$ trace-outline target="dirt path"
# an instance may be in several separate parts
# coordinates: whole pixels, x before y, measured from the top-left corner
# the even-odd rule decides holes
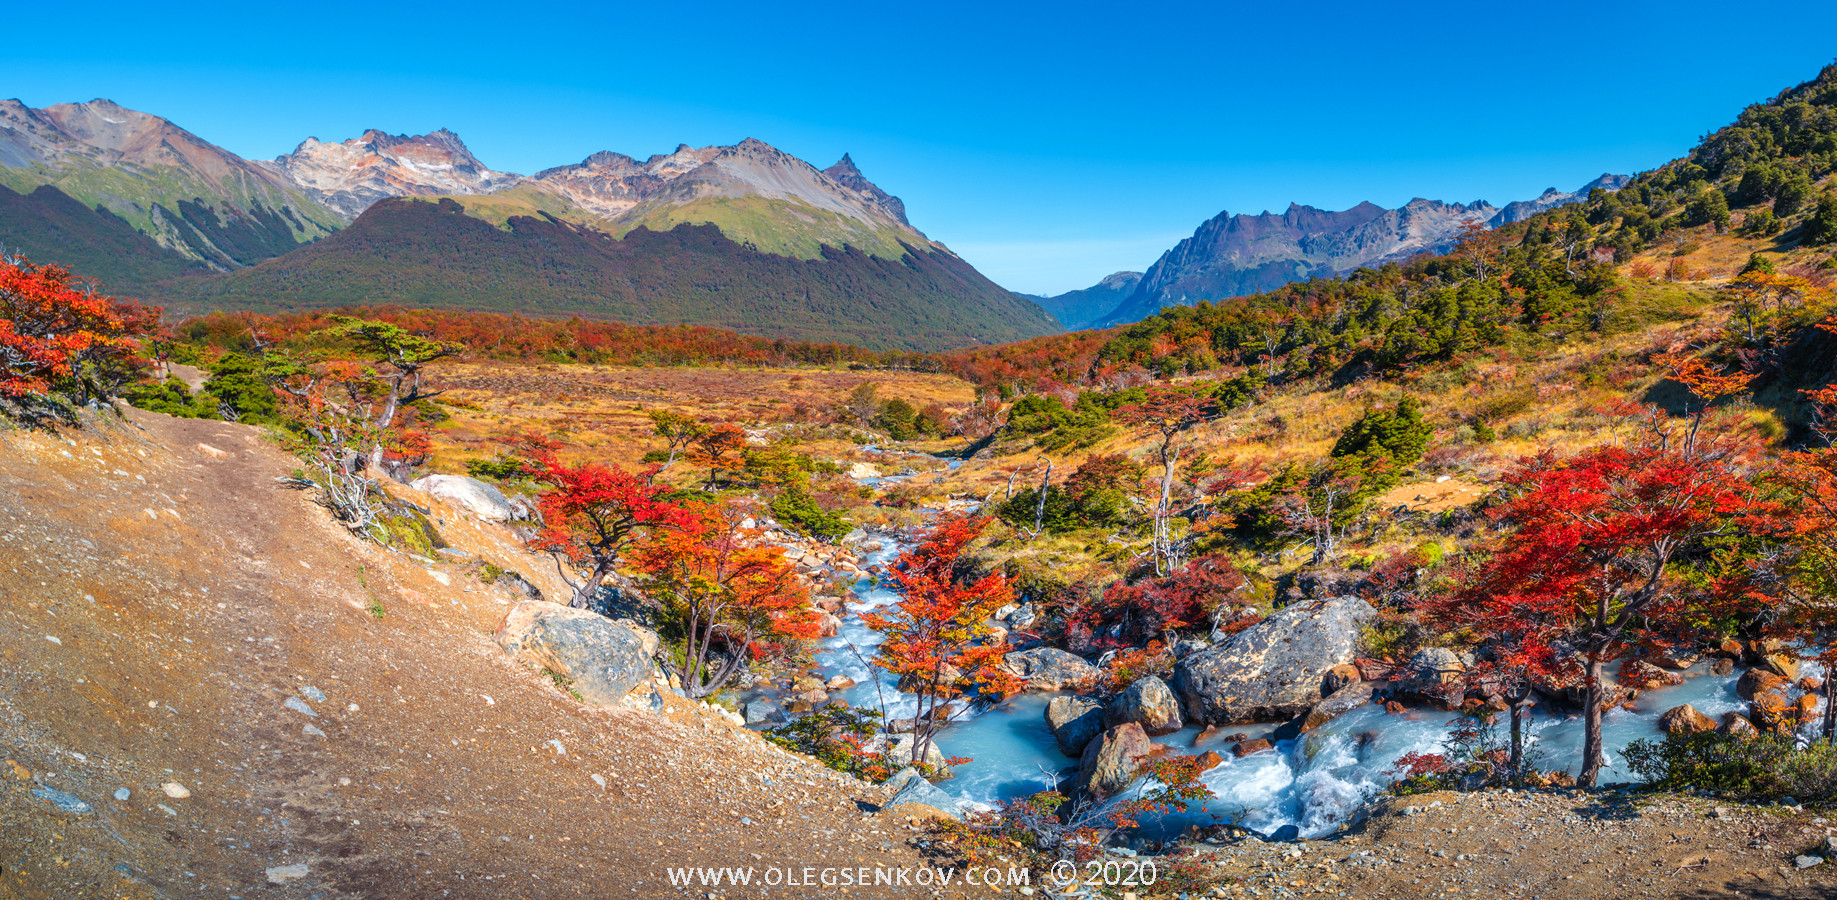
[[[863,812],[881,799],[873,789],[778,750],[687,703],[665,715],[588,707],[502,656],[489,636],[513,598],[449,565],[431,565],[351,539],[304,495],[275,482],[293,463],[250,427],[129,412],[126,423],[99,423],[69,436],[11,432],[0,437],[0,897],[704,897],[714,889],[670,887],[668,866],[787,867],[795,880],[805,867],[920,866],[901,826]],[[930,889],[749,887],[718,896],[926,896]],[[448,519],[470,550],[512,564],[507,536]],[[58,811],[49,788],[86,802],[88,811]],[[166,783],[182,785],[188,797],[168,797]],[[553,581],[519,563],[539,585]]]

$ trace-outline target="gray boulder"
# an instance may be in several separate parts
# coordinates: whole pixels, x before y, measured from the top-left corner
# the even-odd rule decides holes
[[[493,636],[497,642],[513,658],[571,679],[573,690],[588,702],[605,706],[616,706],[632,689],[648,678],[653,671],[652,656],[657,650],[657,635],[626,620],[614,621],[592,612],[545,602],[525,601],[513,607]]]
[[[741,712],[746,725],[772,725],[781,724],[787,721],[787,717],[783,709],[775,704],[764,701],[752,700],[742,705]]]
[[[917,736],[910,734],[891,735],[883,755],[891,768],[899,769],[918,763],[923,763],[931,769],[934,777],[943,778],[951,777],[951,771],[946,764],[946,756],[934,738],[927,746],[922,759],[916,758]]]
[[[1180,705],[1174,694],[1159,677],[1151,675],[1138,679],[1110,700],[1104,714],[1104,723],[1108,728],[1131,722],[1140,724],[1149,735],[1162,735],[1179,730],[1182,726]]]
[[[1073,793],[1100,799],[1109,797],[1127,788],[1145,770],[1151,745],[1147,734],[1137,723],[1127,723],[1105,733],[1101,738],[1092,740],[1083,753]]]
[[[962,815],[961,802],[936,787],[912,770],[911,776],[906,778],[897,791],[880,809],[880,813],[902,814],[901,807],[914,806],[918,809],[902,811],[923,813],[935,810],[953,818],[960,819]]]
[[[1461,683],[1466,667],[1458,654],[1448,648],[1428,647],[1418,651],[1404,668],[1395,684],[1395,690],[1400,695],[1450,707],[1458,707],[1465,691]]]
[[[1336,666],[1353,661],[1359,637],[1359,626],[1376,613],[1370,604],[1354,595],[1292,604],[1216,647],[1178,660],[1173,687],[1191,721],[1221,724],[1292,718],[1309,710],[1321,700],[1325,675]]]
[[[1062,753],[1075,758],[1081,756],[1085,748],[1103,729],[1104,706],[1092,700],[1075,697],[1058,697],[1050,701],[1045,712],[1045,719]]]
[[[503,522],[518,518],[518,513],[506,496],[494,486],[470,477],[451,475],[429,475],[412,482],[411,487],[450,501],[477,517],[486,521]]]
[[[1095,681],[1100,674],[1097,668],[1083,659],[1064,650],[1043,647],[1024,651],[1010,652],[1004,656],[1003,667],[1018,677],[1026,680],[1030,689],[1056,691],[1075,689]]]

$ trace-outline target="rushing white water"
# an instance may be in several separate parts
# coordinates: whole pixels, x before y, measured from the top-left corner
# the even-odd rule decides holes
[[[1306,837],[1332,833],[1365,801],[1383,790],[1392,779],[1387,772],[1405,752],[1439,752],[1455,713],[1419,708],[1397,716],[1371,704],[1337,718],[1299,739],[1280,742],[1273,750],[1234,759],[1223,742],[1208,747],[1224,754],[1224,761],[1201,776],[1216,796],[1202,807],[1162,822],[1162,830],[1180,830],[1189,825],[1233,822],[1266,833],[1294,823]],[[942,729],[936,740],[946,756],[970,757],[972,762],[954,767],[955,776],[938,787],[965,799],[988,804],[1049,789],[1078,764],[1060,751],[1044,721],[1044,710],[1052,695],[1029,692]],[[890,719],[915,715],[917,698],[897,690],[893,677],[870,663],[883,636],[862,624],[859,612],[897,604],[900,596],[888,587],[862,580],[837,637],[826,639],[815,661],[826,676],[844,674],[859,683],[840,695],[856,708],[884,708]],[[1631,740],[1660,737],[1655,721],[1668,709],[1687,702],[1712,719],[1748,706],[1735,695],[1736,675],[1713,676],[1707,661],[1687,672],[1685,684],[1642,693],[1632,710],[1614,708],[1603,716],[1607,763],[1602,782],[1633,780],[1620,754]],[[1527,719],[1527,750],[1541,770],[1578,771],[1582,721],[1540,705]],[[1156,739],[1181,751],[1192,752],[1197,726]],[[889,541],[886,548],[866,556],[864,564],[891,564],[900,549]],[[1267,737],[1277,726],[1273,723],[1224,728],[1251,737]],[[1806,664],[1806,673],[1819,674],[1816,664]]]

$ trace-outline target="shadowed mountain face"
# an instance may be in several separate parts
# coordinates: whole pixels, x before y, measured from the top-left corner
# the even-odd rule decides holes
[[[106,100],[32,108],[16,100],[0,101],[0,183],[24,195],[48,185],[88,208],[99,208],[179,255],[222,271],[247,266],[333,232],[342,223],[338,215],[284,176],[235,155],[159,117],[126,109]],[[0,219],[0,239],[38,227],[30,220]],[[23,208],[13,203],[6,207],[17,215]]]
[[[735,243],[714,226],[682,224],[664,232],[637,227],[622,238],[550,217],[514,215],[501,228],[466,213],[463,198],[432,201],[393,199],[374,204],[353,225],[313,245],[244,270],[210,278],[169,280],[159,287],[176,312],[222,309],[289,310],[360,304],[381,304],[518,313],[576,314],[642,324],[698,324],[787,339],[842,342],[875,349],[925,350],[1012,341],[1058,330],[1052,319],[1032,303],[995,285],[954,255],[914,246],[900,258],[874,256],[855,247],[827,249],[814,261],[760,252]]]
[[[1604,175],[1572,194],[1550,190],[1534,200],[1513,202],[1502,208],[1481,200],[1461,205],[1417,198],[1394,210],[1366,202],[1340,212],[1293,204],[1283,214],[1233,215],[1226,212],[1202,224],[1192,237],[1180,242],[1150,268],[1132,294],[1095,324],[1126,324],[1147,317],[1163,307],[1258,293],[1293,282],[1401,260],[1425,252],[1442,252],[1453,247],[1464,230],[1477,224],[1491,227],[1519,220],[1536,212],[1584,199],[1593,188],[1616,190],[1628,180],[1623,176]]]
[[[902,202],[867,179],[849,156],[823,170],[759,140],[675,151],[642,160],[608,151],[528,176],[491,169],[445,128],[417,137],[372,129],[344,142],[309,138],[273,161],[250,162],[161,118],[101,100],[34,109],[15,100],[0,102],[0,209],[0,248],[24,249],[38,262],[65,262],[106,278],[105,286],[190,308],[207,296],[212,308],[281,308],[358,301],[606,316],[634,322],[684,322],[808,340],[847,340],[864,346],[929,350],[1030,337],[1059,330],[1056,322],[1030,301],[1000,288],[911,225]],[[692,271],[709,279],[689,288]]]
[[[1113,273],[1091,287],[1048,297],[1028,296],[1055,317],[1067,330],[1078,330],[1090,327],[1114,310],[1135,291],[1143,276],[1140,272],[1123,271]]]

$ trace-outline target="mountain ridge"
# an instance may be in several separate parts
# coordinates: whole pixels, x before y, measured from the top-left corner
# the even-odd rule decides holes
[[[1105,327],[1139,321],[1164,307],[1258,293],[1314,277],[1330,276],[1451,248],[1470,224],[1493,227],[1518,221],[1537,212],[1585,199],[1593,188],[1615,190],[1629,179],[1605,173],[1574,192],[1547,191],[1534,200],[1510,202],[1501,208],[1481,199],[1468,203],[1451,203],[1418,197],[1392,210],[1366,201],[1338,212],[1292,202],[1280,215],[1269,211],[1253,215],[1221,211],[1161,256],[1146,272],[1133,293],[1092,324]]]

